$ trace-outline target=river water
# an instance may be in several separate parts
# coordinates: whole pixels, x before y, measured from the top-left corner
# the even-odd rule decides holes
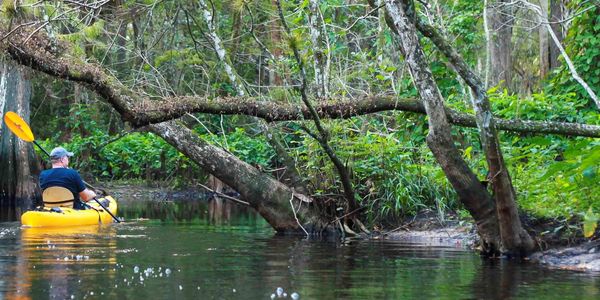
[[[43,229],[21,228],[17,222],[0,223],[0,299],[271,299],[280,287],[289,300],[293,294],[301,299],[507,299],[600,299],[600,274],[548,269],[536,265],[484,260],[471,251],[453,247],[436,247],[383,240],[371,241],[308,240],[303,238],[276,236],[264,220],[251,211],[229,205],[208,205],[206,201],[153,201],[120,202],[120,215],[126,217],[127,222],[119,224],[63,229]]]

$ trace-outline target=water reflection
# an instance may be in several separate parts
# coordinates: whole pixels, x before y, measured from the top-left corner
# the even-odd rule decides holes
[[[599,274],[543,268],[538,265],[504,260],[482,260],[471,285],[472,294],[479,299],[506,299],[521,298],[525,295],[533,294],[540,297],[567,299],[597,299],[600,295],[600,279]],[[540,294],[540,289],[545,292]]]
[[[226,201],[219,197],[215,196],[208,200],[208,208],[209,218],[212,224],[219,224],[228,223],[231,219],[232,206],[235,205],[230,201]]]
[[[304,299],[476,299],[596,299],[600,298],[599,274],[582,273],[544,268],[538,265],[501,260],[492,261],[478,257],[471,252],[460,248],[427,246],[420,244],[409,244],[390,241],[348,241],[344,242],[314,241],[284,237],[276,237],[264,241],[267,249],[278,249],[278,252],[268,251],[257,260],[265,264],[258,275],[268,287],[284,286],[288,290],[298,291]]]
[[[0,204],[0,222],[5,222],[16,221],[15,217],[16,213],[16,211],[14,207],[7,205]]]
[[[82,269],[88,272],[87,267],[91,268],[91,273],[107,279],[114,277],[115,269],[110,267],[116,264],[116,229],[112,226],[104,226],[96,225],[92,226],[69,227],[65,228],[22,228],[20,232],[20,247],[14,269],[13,282],[8,285],[15,287],[7,293],[8,299],[28,299],[37,298],[41,295],[46,294],[48,298],[63,299],[70,299],[73,294],[81,289],[81,280],[79,276]],[[101,270],[97,270],[96,266],[102,266]],[[33,293],[37,297],[32,297]]]
[[[198,224],[221,225],[225,224],[232,225],[236,224],[253,225],[267,223],[252,208],[235,203],[216,197],[211,197],[211,199],[191,200],[161,201],[148,201],[130,200],[120,201],[120,210],[119,215],[125,217],[126,220],[139,219],[146,219],[159,220],[163,222],[190,223]]]

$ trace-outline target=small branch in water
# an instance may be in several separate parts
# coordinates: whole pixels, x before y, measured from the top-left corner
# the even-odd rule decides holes
[[[202,184],[199,184],[200,186],[209,191],[216,194],[220,197],[242,204],[249,206],[249,202],[244,201],[227,195],[220,192],[215,191],[212,189]]]
[[[333,220],[329,222],[330,224],[340,220],[358,212],[361,210],[366,208],[366,206],[362,206],[344,215]]]
[[[306,229],[302,226],[298,219],[297,214],[292,201],[293,201],[294,197],[294,193],[292,193],[292,196],[289,201],[290,204],[294,215],[295,220],[296,218],[297,223],[300,227],[305,233],[307,236],[308,238],[309,234]],[[302,205],[302,201],[300,201],[300,204],[298,209],[300,209],[301,205]]]

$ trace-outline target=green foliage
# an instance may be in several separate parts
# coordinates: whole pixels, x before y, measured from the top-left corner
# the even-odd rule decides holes
[[[422,133],[422,123],[414,127],[407,114],[396,114],[397,120],[388,121],[406,125],[406,130],[395,130],[391,132],[383,132],[381,128],[386,128],[386,122],[377,118],[371,119],[355,119],[339,122],[328,122],[332,136],[331,144],[336,145],[336,152],[353,172],[353,183],[358,197],[363,205],[370,207],[369,213],[373,219],[392,219],[414,214],[422,209],[433,207],[442,214],[447,210],[457,208],[456,196],[424,143],[414,143],[414,137]],[[322,194],[341,193],[339,179],[333,166],[316,141],[307,137],[296,150],[303,162],[301,173],[305,174],[316,191]]]
[[[600,193],[600,179],[598,165],[600,158],[600,143],[597,139],[585,138],[569,138],[550,135],[542,136],[529,136],[505,132],[502,136],[502,149],[516,189],[520,206],[527,211],[536,215],[551,217],[568,217],[586,211],[590,206],[600,210],[600,204],[595,196]],[[505,90],[500,92],[491,88],[489,95],[495,114],[505,119],[521,119],[547,121],[574,122],[592,124],[600,124],[600,118],[597,112],[588,108],[588,100],[571,92],[564,94],[534,94],[529,97],[523,97],[508,94]],[[475,157],[483,165],[484,157]]]
[[[583,227],[584,235],[587,239],[588,238],[592,237],[597,227],[597,223],[600,219],[597,215],[593,213],[592,208],[593,207],[590,207],[584,216],[584,220]]]
[[[249,136],[244,128],[238,128],[224,136],[221,136],[206,134],[201,135],[202,138],[214,144],[222,147],[244,161],[255,166],[268,167],[275,154],[273,150],[268,143],[264,135],[260,134],[256,136]]]
[[[581,77],[591,88],[596,94],[600,94],[600,8],[596,7],[585,12],[575,17],[564,40],[565,49]],[[578,82],[573,79],[571,72],[563,59],[563,65],[556,71],[556,75],[550,80],[548,88],[552,93],[559,94],[575,93],[577,98],[584,99],[588,107],[595,107],[594,103]]]
[[[12,18],[17,16],[18,11],[18,7],[16,6],[17,2],[12,0],[3,0],[2,3],[0,10],[1,8],[1,10],[4,14],[6,18]]]
[[[56,36],[60,39],[65,41],[69,41],[71,46],[71,55],[77,57],[81,58],[86,57],[85,46],[92,46],[92,52],[102,52],[106,50],[106,44],[100,41],[99,38],[102,34],[105,29],[106,22],[102,20],[98,20],[89,26],[80,26],[79,31],[69,34],[63,34]]]
[[[508,94],[506,90],[499,92],[494,88],[489,91],[489,96],[493,111],[499,117],[510,119],[519,119],[549,121],[571,122],[588,123],[592,124],[599,121],[598,115],[594,110],[586,109],[587,99],[579,97],[574,93],[558,94],[549,94],[543,93],[537,94],[533,94],[529,97]]]

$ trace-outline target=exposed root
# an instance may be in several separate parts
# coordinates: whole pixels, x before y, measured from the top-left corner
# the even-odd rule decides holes
[[[345,221],[343,224],[342,222],[343,228],[343,230],[347,233],[351,235],[354,235],[355,236],[359,234],[355,232],[351,229],[350,228],[346,223]]]
[[[353,222],[357,225],[358,225],[362,232],[366,234],[370,234],[370,232],[366,227],[359,219],[355,218],[354,217]]]

